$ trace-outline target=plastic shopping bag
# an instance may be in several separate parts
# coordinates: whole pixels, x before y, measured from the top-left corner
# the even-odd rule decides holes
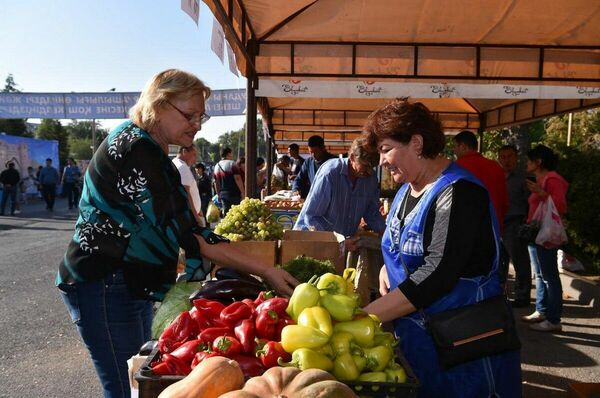
[[[206,218],[207,222],[212,223],[218,222],[220,213],[219,208],[212,202],[210,202],[208,206],[207,211]]]
[[[557,248],[567,242],[567,236],[559,214],[553,201],[550,195],[544,201],[540,203],[534,214],[533,219],[539,220],[540,225],[540,229],[535,239],[535,243],[546,248]]]

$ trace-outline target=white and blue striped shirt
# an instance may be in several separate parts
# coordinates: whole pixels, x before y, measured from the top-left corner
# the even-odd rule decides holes
[[[354,186],[350,180],[348,166],[348,158],[342,159],[332,159],[323,164],[318,170],[305,203],[294,227],[295,230],[304,230],[313,229],[321,231],[334,231],[345,236],[351,236],[355,234],[358,228],[361,218],[365,219],[370,228],[377,232],[382,233],[385,228],[385,222],[379,211],[379,190],[377,178],[374,174],[365,178],[358,178]]]

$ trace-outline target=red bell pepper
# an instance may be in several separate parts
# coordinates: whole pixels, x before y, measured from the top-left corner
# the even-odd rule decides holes
[[[190,315],[190,316],[194,321],[197,324],[198,330],[202,330],[212,326],[212,321],[210,318],[208,313],[203,312],[199,310],[195,307],[192,308],[192,309],[188,311]]]
[[[192,337],[198,334],[199,330],[197,324],[191,317],[188,311],[184,311],[165,329],[159,338],[158,343],[158,347],[161,353],[168,353],[173,351],[173,350],[181,345]]]
[[[297,323],[290,317],[286,314],[285,316],[279,318],[278,322],[277,323],[274,340],[277,341],[281,341],[281,334],[284,327],[288,325],[293,325]]]
[[[202,298],[198,298],[193,301],[194,307],[203,312],[208,312],[211,317],[218,318],[220,313],[225,307],[225,305],[217,301]]]
[[[189,374],[191,370],[190,365],[186,363],[180,359],[169,354],[162,354],[161,358],[161,362],[152,368],[153,372],[157,375],[182,375],[184,376]]]
[[[258,296],[254,301],[255,306],[257,306],[268,299],[273,298],[274,296],[274,292],[272,291],[261,291]]]
[[[195,355],[191,363],[191,369],[193,369],[200,363],[206,359],[215,356],[219,356],[220,354],[214,351],[200,351],[195,354]]]
[[[262,349],[257,352],[257,354],[261,361],[263,365],[267,368],[278,366],[278,359],[282,358],[283,361],[288,362],[292,360],[291,354],[287,353],[282,347],[281,343],[273,341],[268,341]]]
[[[256,335],[260,338],[269,340],[274,340],[276,332],[276,329],[279,318],[276,312],[272,310],[264,310],[257,314],[255,325],[256,327]]]
[[[222,355],[230,358],[234,355],[240,354],[243,348],[241,344],[235,337],[226,336],[222,336],[215,339],[212,345],[212,349]]]
[[[260,360],[253,356],[239,355],[235,355],[230,358],[234,360],[239,364],[241,369],[243,373],[246,378],[258,376],[262,375],[264,373],[265,369]]]
[[[275,298],[268,299],[256,307],[256,312],[257,314],[265,310],[272,310],[276,312],[279,317],[282,317],[283,315],[287,315],[286,311],[289,301],[287,298],[279,297],[273,297]]]
[[[221,312],[220,317],[221,321],[228,326],[232,327],[240,321],[244,319],[249,319],[252,315],[253,309],[243,302],[239,301],[233,303],[228,306]]]
[[[255,306],[254,301],[248,298],[246,298],[242,300],[241,301],[250,307],[253,311],[254,314],[255,310],[256,304]]]
[[[255,341],[255,332],[254,321],[251,319],[246,319],[239,322],[234,329],[235,337],[239,340],[242,345],[244,354],[253,355],[256,346]]]
[[[180,359],[186,363],[191,363],[196,353],[200,351],[207,346],[198,339],[188,341],[171,352],[171,355]]]
[[[212,327],[202,331],[198,336],[198,340],[202,343],[204,343],[210,346],[216,338],[223,336],[235,336],[233,330],[229,327]]]

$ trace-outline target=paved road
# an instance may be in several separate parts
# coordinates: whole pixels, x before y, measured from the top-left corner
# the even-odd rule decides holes
[[[2,334],[0,348],[0,398],[51,397],[100,397],[102,393],[88,355],[68,317],[66,310],[53,283],[57,266],[71,237],[76,212],[67,210],[65,201],[60,199],[53,214],[47,213],[41,203],[23,206],[23,212],[15,217],[0,217],[0,330]],[[600,382],[600,314],[591,308],[579,305],[567,299],[565,303],[564,331],[555,335],[528,331],[525,324],[519,323],[523,347],[522,356],[525,398],[552,398],[565,397],[569,382]],[[528,310],[518,309],[516,316],[527,314]]]

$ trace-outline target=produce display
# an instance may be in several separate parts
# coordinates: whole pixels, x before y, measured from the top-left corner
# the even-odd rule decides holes
[[[397,342],[393,334],[381,330],[380,323],[375,317],[360,310],[357,296],[354,294],[352,280],[354,276],[354,269],[347,269],[343,277],[332,273],[325,274],[318,278],[314,277],[310,280],[297,286],[294,291],[286,311],[297,324],[284,327],[281,333],[281,342],[283,349],[292,355],[292,361],[278,360],[281,366],[293,366],[303,370],[316,368],[331,372],[339,381],[368,381],[404,383],[407,377],[401,365],[394,361],[394,348]]]
[[[222,358],[225,373],[231,373],[227,391],[232,391],[223,397],[288,396],[357,397],[347,384],[366,382],[405,383],[407,378],[406,372],[395,360],[394,348],[398,343],[391,333],[383,331],[377,318],[361,310],[353,287],[354,269],[347,269],[342,276],[331,273],[313,277],[297,286],[290,299],[273,296],[272,292],[262,291],[253,299],[246,298],[227,304],[205,297],[193,298],[193,308],[182,312],[161,334],[157,342],[158,353],[149,364],[153,375],[171,375],[188,376],[175,384],[163,398],[186,396],[214,396],[197,394],[184,395],[181,391],[199,391],[209,387],[202,380],[213,377],[212,372],[218,372],[214,365],[216,358]],[[235,369],[237,365],[244,378],[249,379],[245,386],[241,385]],[[191,381],[195,379],[200,386]]]
[[[300,255],[284,264],[281,267],[293,276],[300,282],[308,282],[313,275],[320,276],[327,273],[335,273],[335,268],[332,262],[328,260],[318,260],[308,256]]]
[[[273,218],[270,210],[258,199],[245,198],[239,205],[233,205],[227,214],[215,228],[215,233],[224,236],[232,241],[255,240],[262,241],[280,239],[283,235],[283,230],[280,224],[276,222]]]
[[[268,200],[264,202],[268,208],[273,209],[281,209],[300,210],[302,209],[304,201],[286,200]]]

